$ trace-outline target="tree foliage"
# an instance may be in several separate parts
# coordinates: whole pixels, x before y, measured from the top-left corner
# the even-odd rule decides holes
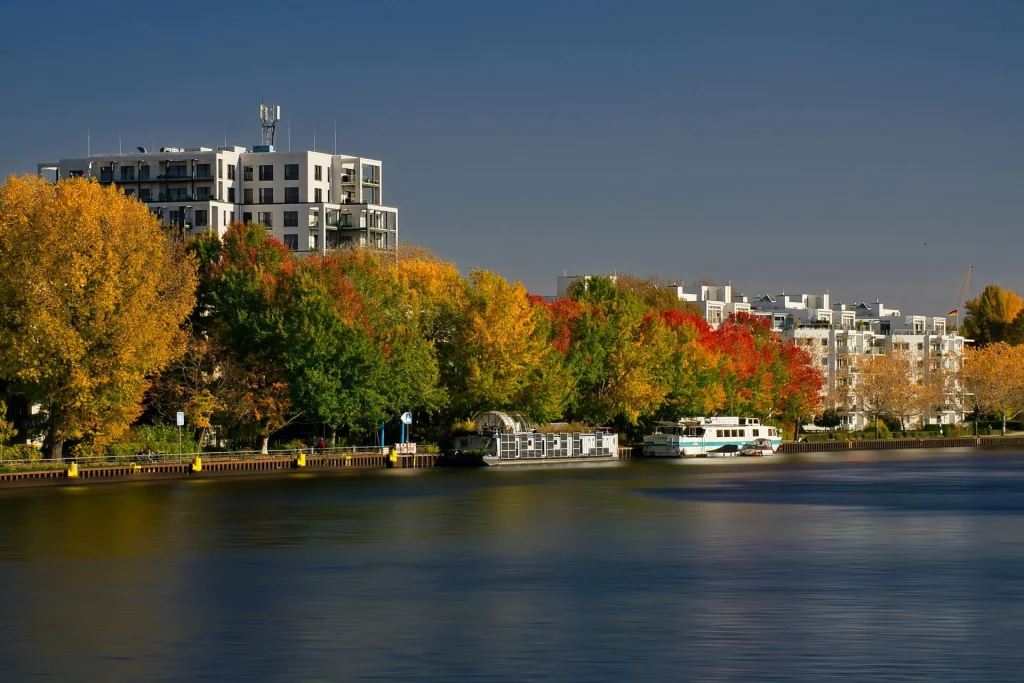
[[[1024,410],[1024,346],[1012,346],[1004,342],[998,342],[982,348],[968,349],[965,355],[961,376],[965,388],[980,411],[997,414],[1002,422],[1002,433],[1006,434],[1006,422]]]
[[[973,339],[978,347],[1006,340],[1007,334],[1011,332],[1011,326],[1024,309],[1024,300],[1014,291],[1002,289],[999,285],[991,284],[986,286],[978,298],[968,301],[966,305],[967,315],[964,322],[963,333],[966,337]]]
[[[50,185],[39,177],[10,177],[0,188],[0,349],[0,377],[7,380],[30,401],[41,404],[47,412],[49,456],[61,458],[65,439],[107,440],[124,431],[139,413],[148,377],[181,355],[184,338],[179,327],[193,307],[196,278],[194,261],[174,245],[144,205],[112,188],[77,178]]]

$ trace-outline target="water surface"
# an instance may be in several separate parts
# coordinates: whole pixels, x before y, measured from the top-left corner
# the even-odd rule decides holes
[[[0,597],[3,607],[0,665],[3,680],[422,681],[831,681],[1024,680],[1024,456],[1011,453],[946,454],[935,457],[872,463],[751,464],[702,467],[648,461],[596,468],[405,472],[63,487],[0,491]]]

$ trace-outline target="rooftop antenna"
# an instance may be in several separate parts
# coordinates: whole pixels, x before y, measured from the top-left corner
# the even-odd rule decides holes
[[[280,119],[280,106],[260,104],[261,138],[262,145],[267,146],[273,146],[276,142],[276,124]]]
[[[290,128],[290,124],[289,122],[287,130],[288,136],[288,151],[291,152],[291,143]]]
[[[119,147],[118,154],[122,154],[122,143],[121,130],[119,127],[118,134]]]
[[[224,133],[224,146],[227,147],[227,135],[226,128],[225,126]]]
[[[316,128],[314,123],[313,128],[313,150],[315,153],[316,149]]]
[[[91,157],[91,126],[87,126],[87,157]]]
[[[334,125],[334,155],[337,155],[337,122],[335,118]]]

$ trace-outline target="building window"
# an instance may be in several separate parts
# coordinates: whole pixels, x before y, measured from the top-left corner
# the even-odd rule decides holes
[[[314,188],[314,201],[318,203],[323,202],[322,195],[322,188]]]
[[[259,181],[273,181],[273,165],[259,165]]]
[[[258,212],[258,222],[264,226],[264,227],[271,228],[273,227],[272,212]]]
[[[228,187],[228,200],[226,200],[230,203],[235,203],[235,198],[236,196],[234,187]]]
[[[273,193],[273,188],[259,188],[259,203],[264,204],[271,204],[274,202]]]
[[[217,200],[219,201],[223,201],[223,182],[219,180],[218,185]]]
[[[218,159],[218,179],[222,179],[223,177],[223,159]]]
[[[139,192],[139,196],[140,200],[146,202],[151,201],[151,188],[142,188]]]
[[[208,187],[197,187],[196,190],[196,196],[197,200],[209,200],[211,197],[211,192],[212,188]]]
[[[215,205],[212,209],[212,227],[218,227],[218,222],[219,214],[218,209]]]
[[[175,226],[179,225],[179,221],[181,220],[181,212],[177,210],[170,210],[169,213],[169,224]]]
[[[208,224],[208,214],[207,210],[195,210],[195,223],[196,227],[206,227]]]
[[[134,196],[135,192],[135,188],[127,188],[129,189],[125,189],[125,196],[129,197]]]
[[[314,168],[315,173],[314,176],[314,180],[318,181],[322,181],[322,166],[316,165]]]
[[[150,180],[150,166],[146,164],[140,165],[139,174],[139,180],[146,181]]]
[[[249,204],[253,204],[253,192],[252,188],[245,188],[243,191],[243,203],[248,205]]]
[[[298,250],[298,234],[286,234],[283,236],[284,240],[284,245],[289,249],[294,251]]]
[[[212,178],[211,164],[208,163],[204,164],[198,164],[196,167],[196,177],[200,179],[208,179]]]
[[[250,212],[243,212],[242,215],[242,222],[246,224],[251,223],[253,214]]]
[[[69,178],[79,178],[84,176],[84,171],[80,170],[71,170],[67,173]]]
[[[231,163],[228,167],[228,179],[230,180],[234,180],[236,176],[235,170],[235,166]]]
[[[231,210],[230,214],[229,225],[234,223],[235,221],[235,212]]]
[[[299,203],[299,187],[286,187],[284,191],[284,203]]]
[[[100,168],[100,182],[113,182],[113,168]]]
[[[283,227],[298,227],[298,211],[283,211]]]
[[[253,181],[253,166],[244,166],[243,171],[243,181]]]
[[[299,164],[284,164],[284,180],[299,180]]]
[[[120,170],[121,181],[135,181],[135,168],[131,166],[122,166]]]

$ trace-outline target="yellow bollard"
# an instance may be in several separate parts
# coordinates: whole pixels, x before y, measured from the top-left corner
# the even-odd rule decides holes
[[[69,466],[66,471],[66,476],[69,478],[79,478],[79,473],[77,463],[72,462]]]
[[[398,460],[398,456],[397,451],[393,446],[389,456],[390,466],[392,467],[396,466]]]
[[[191,472],[202,472],[202,462],[200,456],[196,456],[193,461],[191,465]]]
[[[131,473],[135,473],[139,471],[139,467],[136,462],[131,462],[129,466],[129,468]]]
[[[349,453],[344,456],[345,467],[351,466],[352,457]]]
[[[306,466],[306,457],[305,453],[300,453],[296,459],[295,466],[300,468]]]

